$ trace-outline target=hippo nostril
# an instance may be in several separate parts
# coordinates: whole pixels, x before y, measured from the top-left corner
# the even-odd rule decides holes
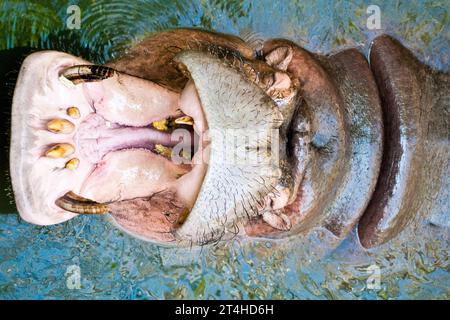
[[[89,199],[80,196],[71,191],[63,196],[57,199],[55,204],[62,209],[79,214],[105,214],[109,212],[109,207],[105,204],[101,204]]]

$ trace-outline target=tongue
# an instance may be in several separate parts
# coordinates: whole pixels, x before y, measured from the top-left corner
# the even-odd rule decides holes
[[[105,121],[104,118],[96,114],[91,114],[79,127],[77,141],[81,154],[93,164],[97,163],[108,153],[116,150],[136,148],[142,148],[150,150],[154,149],[155,144],[159,144],[170,147],[174,146],[179,142],[174,138],[172,141],[171,134],[158,131],[148,127],[122,127]]]
[[[176,179],[187,172],[181,167],[176,165],[162,157],[144,149],[132,149],[110,152],[100,161],[84,183],[81,189],[80,195],[101,203],[105,203],[142,197],[148,197],[163,190],[175,188]]]

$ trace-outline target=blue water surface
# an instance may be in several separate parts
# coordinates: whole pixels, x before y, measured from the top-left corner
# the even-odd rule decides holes
[[[0,215],[0,298],[5,299],[233,299],[364,299],[449,298],[448,233],[425,226],[417,236],[408,235],[407,231],[398,239],[376,250],[364,251],[360,249],[354,232],[335,250],[325,250],[316,244],[299,239],[246,241],[240,239],[200,250],[161,247],[132,238],[113,227],[104,216],[81,216],[60,225],[41,227],[26,223],[15,213]],[[176,27],[197,27],[239,35],[247,39],[288,38],[312,51],[326,53],[349,47],[357,47],[366,54],[371,40],[378,34],[389,33],[397,37],[423,61],[436,68],[449,70],[449,5],[447,0],[415,1],[226,1],[219,0],[175,1],[73,1],[81,10],[81,29],[72,31],[66,27],[68,1],[21,1],[3,0],[0,4],[0,50],[29,46],[41,49],[54,49],[69,52],[95,62],[102,63],[119,56],[134,42],[151,32]],[[368,16],[367,9],[370,4],[379,5],[381,14],[381,30],[369,30],[366,25]],[[373,266],[380,271],[380,283],[374,287],[371,281]],[[5,194],[11,192],[9,184],[3,180],[1,187]]]

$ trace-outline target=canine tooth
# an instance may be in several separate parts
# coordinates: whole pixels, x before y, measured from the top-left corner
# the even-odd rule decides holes
[[[154,150],[157,153],[167,158],[167,159],[171,159],[172,151],[172,149],[164,146],[160,144],[156,144]]]
[[[67,157],[71,155],[75,152],[75,148],[70,144],[65,143],[61,143],[54,146],[48,150],[45,154],[47,157],[54,158],[62,158]]]
[[[81,118],[80,117],[80,112],[78,108],[76,107],[69,107],[66,112],[67,112],[67,115],[75,119]]]
[[[57,199],[55,203],[56,205],[65,210],[79,214],[105,214],[109,212],[108,206],[105,204],[101,204],[89,199],[80,196],[70,191],[63,196]]]
[[[185,116],[178,118],[174,120],[174,123],[179,124],[193,125],[194,123],[194,121],[192,117],[188,116]]]
[[[66,163],[65,168],[70,170],[74,170],[78,168],[80,162],[79,159],[75,158],[74,158],[70,160]]]
[[[68,120],[64,119],[52,119],[54,120],[50,120],[47,124],[47,129],[52,132],[55,133],[69,134],[73,132],[75,128],[74,124]]]
[[[109,67],[104,66],[100,65],[74,65],[76,66],[69,67],[65,69],[59,79],[65,84],[69,82],[74,85],[86,82],[94,82],[103,80],[112,77],[116,72],[115,70]]]
[[[156,129],[160,131],[167,131],[168,129],[168,121],[166,120],[162,120],[160,121],[156,121],[152,123],[152,126]]]

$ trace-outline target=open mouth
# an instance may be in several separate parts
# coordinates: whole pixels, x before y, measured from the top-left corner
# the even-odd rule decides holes
[[[24,219],[35,224],[55,224],[69,219],[78,214],[97,214],[117,212],[119,225],[123,217],[121,207],[131,207],[133,199],[149,199],[153,197],[165,197],[166,208],[158,208],[161,220],[156,222],[155,231],[169,231],[166,220],[176,224],[182,213],[192,208],[206,170],[205,162],[193,163],[192,159],[198,157],[204,148],[194,148],[194,142],[207,128],[196,90],[192,82],[188,83],[182,93],[175,93],[152,82],[123,74],[106,67],[90,65],[85,61],[67,54],[52,52],[35,53],[24,62],[14,99],[13,116],[13,127],[21,129],[12,133],[11,163],[13,182],[17,190],[16,195],[17,205]],[[146,229],[130,221],[127,226],[144,236]],[[134,219],[140,214],[136,208]]]
[[[180,54],[175,58],[181,69],[190,79],[179,94],[153,82],[125,74],[104,66],[95,66],[81,59],[60,52],[41,52],[29,56],[23,64],[14,95],[12,120],[11,173],[18,209],[24,219],[32,223],[44,225],[60,223],[80,214],[110,214],[118,226],[138,237],[159,242],[182,240],[199,243],[220,237],[228,226],[236,226],[235,221],[245,216],[255,215],[269,193],[273,192],[281,174],[271,151],[278,151],[278,130],[284,118],[273,100],[260,88],[213,56],[193,51]],[[245,143],[236,145],[226,139],[231,131],[232,139],[244,137]]]

